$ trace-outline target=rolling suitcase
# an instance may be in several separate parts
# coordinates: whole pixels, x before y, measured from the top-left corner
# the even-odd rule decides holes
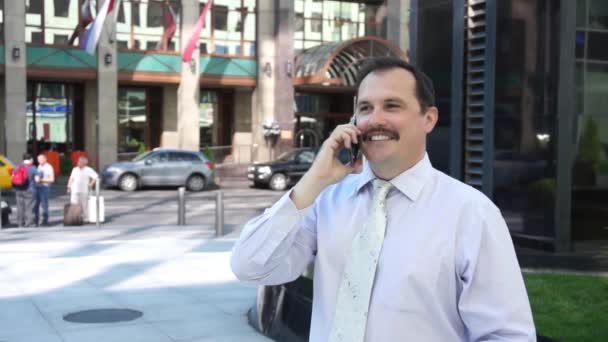
[[[96,223],[96,196],[90,196],[88,200],[88,221],[91,223]],[[100,195],[99,200],[99,222],[104,222],[105,218],[105,208],[104,197]]]
[[[82,214],[83,214],[81,206],[78,204],[67,203],[64,207],[64,218],[63,222],[64,226],[77,226],[83,224],[83,218]]]

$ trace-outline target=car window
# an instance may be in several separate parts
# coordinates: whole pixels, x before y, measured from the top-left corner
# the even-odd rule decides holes
[[[166,162],[167,160],[167,153],[165,152],[159,152],[152,154],[147,158],[146,157],[146,161],[149,161],[153,163],[162,162]]]
[[[191,153],[183,152],[170,152],[169,155],[169,160],[173,162],[178,161],[189,161],[187,162],[196,161],[200,161],[200,159],[195,155]]]
[[[303,151],[297,156],[296,161],[299,163],[312,163],[314,159],[315,155],[316,154],[312,151]]]

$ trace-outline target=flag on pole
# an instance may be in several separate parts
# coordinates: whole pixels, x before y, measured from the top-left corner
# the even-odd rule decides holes
[[[77,37],[82,33],[84,33],[85,28],[92,22],[93,18],[90,9],[90,0],[85,0],[82,5],[81,8],[79,22],[76,26],[68,41],[68,45],[72,45]],[[82,48],[82,36],[79,43]]]
[[[94,55],[96,47],[100,37],[107,14],[113,10],[114,6],[115,0],[105,0],[102,6],[90,27],[86,30],[83,41],[81,46],[85,49],[88,54]]]
[[[202,29],[204,27],[207,13],[212,3],[212,0],[208,0],[204,7],[202,12],[194,28],[191,36],[183,52],[182,59],[183,62],[190,62],[192,59],[192,55],[195,49],[198,45],[199,38],[200,36],[200,32]]]
[[[177,16],[172,7],[167,1],[163,9],[164,31],[162,36],[156,48],[159,49],[166,50],[174,35],[176,31],[176,20]]]

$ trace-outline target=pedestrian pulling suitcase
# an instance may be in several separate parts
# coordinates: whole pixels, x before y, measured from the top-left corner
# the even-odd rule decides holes
[[[90,223],[96,223],[96,203],[97,197],[95,196],[90,196],[88,200],[88,219]],[[104,197],[100,195],[99,200],[99,222],[104,222],[105,218],[105,208]]]
[[[83,214],[81,206],[78,204],[67,203],[64,207],[64,221],[63,219],[64,226],[75,226],[83,224]]]

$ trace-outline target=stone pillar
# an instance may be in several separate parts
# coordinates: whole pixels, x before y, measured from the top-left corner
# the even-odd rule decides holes
[[[177,127],[178,123],[177,119],[178,103],[177,97],[178,95],[178,87],[172,84],[170,85],[165,85],[163,88],[163,125],[161,139],[161,147],[166,148],[178,148],[178,136]]]
[[[294,67],[294,26],[295,16],[294,1],[288,0],[278,0],[279,7],[277,11],[277,53],[275,59],[276,63],[275,103],[275,120],[279,122],[281,129],[281,136],[275,154],[276,158],[280,153],[293,147],[293,140],[294,120],[295,116],[294,107],[295,96],[291,73],[293,73]]]
[[[13,163],[19,163],[22,159],[22,155],[26,150],[27,137],[26,116],[26,98],[27,94],[26,87],[27,82],[26,65],[25,22],[25,1],[4,1],[4,58],[5,64],[4,91],[3,95],[5,99],[4,106],[4,114],[2,122],[3,132],[1,132],[4,140],[1,144],[2,151]],[[19,57],[13,58],[13,49],[19,53]]]
[[[200,132],[199,121],[199,99],[200,87],[199,83],[200,65],[200,53],[197,47],[194,52],[191,63],[181,63],[181,80],[178,91],[177,133],[178,143],[178,148],[192,150],[199,150],[199,136]],[[198,0],[182,0],[181,46],[185,48],[192,33],[192,31],[200,15],[201,10]],[[211,22],[207,22],[206,25],[211,25]]]
[[[97,53],[97,109],[96,131],[95,133],[98,152],[94,155],[90,154],[91,158],[90,162],[99,169],[117,160],[118,127],[117,104],[118,93],[117,70],[118,61],[116,47],[116,33],[114,21],[112,19],[115,13],[111,12],[110,17],[105,22],[98,44]],[[99,10],[104,2],[98,1],[97,7]]]
[[[93,81],[86,81],[84,85],[84,126],[85,150],[88,154],[90,158],[90,164],[92,165],[97,162],[96,157],[98,154],[98,150],[96,130],[97,130],[96,120],[98,116],[98,100],[97,82]]]
[[[400,47],[400,49],[408,53],[409,57],[410,43],[409,21],[410,15],[410,2],[413,0],[388,0],[387,5],[387,40]]]
[[[293,103],[294,97],[292,80],[287,74],[288,63],[292,63],[291,68],[293,70],[293,35],[294,5],[292,0],[278,0],[274,1],[258,1],[258,20],[257,31],[258,49],[257,53],[258,71],[257,87],[254,93],[255,101],[252,125],[253,143],[260,147],[254,157],[258,162],[270,159],[277,155],[277,151],[284,149],[287,145],[291,146],[291,136],[293,129],[293,123],[294,112]],[[274,152],[270,151],[266,146],[263,134],[263,125],[272,123],[278,121],[282,133]]]

